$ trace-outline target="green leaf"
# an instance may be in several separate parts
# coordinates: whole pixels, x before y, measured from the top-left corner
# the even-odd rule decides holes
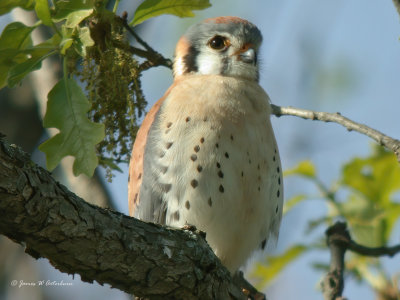
[[[17,7],[20,7],[26,10],[32,10],[34,7],[34,0],[1,0],[0,3],[0,15],[6,14],[7,13],[13,9]]]
[[[307,198],[305,195],[297,195],[286,201],[285,202],[283,208],[283,215],[284,215],[288,212],[295,206]]]
[[[76,49],[82,57],[85,57],[86,55],[86,47],[89,47],[94,45],[94,41],[92,39],[90,35],[90,29],[87,27],[78,27],[79,39],[79,43],[77,43],[77,49]]]
[[[66,38],[65,40],[64,38],[60,44],[61,49],[60,52],[63,55],[65,55],[67,49],[72,45],[74,40],[71,38]]]
[[[28,54],[24,53],[20,53],[19,49],[24,49],[32,46],[32,42],[30,34],[35,27],[29,27],[19,22],[14,22],[7,25],[4,29],[0,37],[0,88],[3,88],[7,83],[8,72],[11,68],[17,64],[25,61],[29,58]]]
[[[303,161],[301,161],[298,165],[291,169],[287,170],[284,172],[284,176],[297,175],[303,176],[311,178],[315,178],[316,174],[315,166],[314,165],[311,161],[307,160]]]
[[[17,64],[13,64],[8,73],[7,84],[11,87],[13,87],[20,81],[29,73],[38,69],[41,67],[41,63],[44,59],[53,54],[56,53],[57,47],[53,44],[55,44],[55,40],[59,39],[54,37],[42,43],[31,48],[20,50],[18,54],[28,55],[29,59],[25,59],[21,62]]]
[[[14,22],[7,25],[4,29],[0,37],[0,50],[5,49],[24,49],[28,47],[32,46],[32,41],[30,36],[31,32],[36,28],[34,27],[29,27],[19,22]]]
[[[56,11],[56,13],[53,18],[54,21],[57,22],[67,18],[71,13],[74,13],[81,10],[85,10],[94,8],[94,0],[88,0],[84,1],[80,0],[60,0],[55,3]]]
[[[137,25],[150,18],[158,16],[164,14],[170,14],[175,15],[179,17],[193,17],[194,15],[193,10],[201,10],[210,7],[211,5],[208,0],[146,0],[139,5],[135,12],[133,20],[131,21],[129,25],[133,26]]]
[[[93,9],[85,9],[87,10],[83,10],[75,11],[71,13],[67,16],[65,26],[69,28],[73,28],[83,21],[83,20],[89,16],[93,13]]]
[[[303,245],[294,245],[281,255],[277,256],[271,256],[266,258],[266,262],[262,264],[257,262],[255,269],[253,271],[251,276],[259,278],[259,283],[255,286],[259,289],[262,289],[286,267],[290,263],[295,260],[307,250],[310,249]]]
[[[104,125],[92,122],[88,118],[86,113],[90,108],[90,104],[79,85],[73,79],[65,78],[58,82],[48,94],[47,110],[44,120],[44,126],[47,128],[58,128],[60,132],[39,146],[39,149],[46,153],[46,161],[48,169],[53,170],[60,162],[63,157],[70,155],[75,157],[73,168],[73,172],[75,176],[83,173],[91,177],[98,163],[98,159],[95,150],[95,145],[101,141],[104,137]]]
[[[38,17],[43,23],[44,25],[48,26],[52,26],[52,22],[51,18],[50,9],[48,4],[48,0],[36,0],[35,9],[36,13]]]
[[[347,164],[343,167],[342,183],[358,191],[367,197],[371,201],[375,203],[386,204],[390,202],[390,197],[392,194],[400,189],[400,167],[394,154],[377,145],[372,156],[364,159],[358,157]]]

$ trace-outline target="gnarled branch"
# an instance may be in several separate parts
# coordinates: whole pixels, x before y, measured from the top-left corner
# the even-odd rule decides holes
[[[201,235],[191,231],[167,228],[157,225],[143,222],[116,212],[92,205],[79,198],[53,179],[50,173],[32,163],[27,155],[15,145],[8,145],[0,135],[0,233],[25,246],[26,252],[36,258],[45,257],[59,270],[70,274],[79,273],[83,281],[91,282],[95,280],[101,284],[107,283],[116,288],[137,296],[156,299],[245,299],[243,293],[233,282],[229,272],[221,264]]]

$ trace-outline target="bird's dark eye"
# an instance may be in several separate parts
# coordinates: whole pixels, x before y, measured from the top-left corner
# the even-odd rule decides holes
[[[217,35],[216,34],[208,43],[209,47],[210,47],[215,50],[221,50],[226,49],[229,45],[229,41],[227,38]]]

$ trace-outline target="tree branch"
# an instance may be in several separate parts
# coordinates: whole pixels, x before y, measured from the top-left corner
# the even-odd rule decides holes
[[[187,230],[172,229],[140,221],[117,212],[100,208],[90,204],[79,198],[53,179],[50,173],[31,162],[27,154],[15,145],[9,145],[0,135],[0,233],[25,246],[26,252],[36,258],[45,257],[59,270],[70,274],[79,273],[83,281],[105,283],[131,294],[152,299],[245,299],[244,295],[239,288],[235,286],[229,273],[221,264],[201,235]]]
[[[399,15],[400,15],[400,0],[393,0],[393,2],[396,8]]]
[[[344,262],[345,252],[349,250],[361,255],[375,257],[387,255],[392,256],[400,252],[400,244],[393,247],[379,247],[375,248],[362,246],[351,239],[346,223],[342,222],[337,222],[326,230],[327,242],[330,252],[331,261],[330,262],[330,270],[325,276],[321,284],[325,300],[339,300],[344,299],[342,296],[344,285],[343,275],[344,271]]]
[[[351,120],[343,116],[339,113],[334,113],[320,112],[290,107],[282,107],[272,104],[272,113],[278,117],[285,115],[289,115],[296,116],[306,119],[317,120],[327,122],[333,122],[341,125],[347,128],[348,131],[356,131],[365,135],[371,138],[381,145],[394,152],[400,163],[400,141],[392,138],[382,133],[363,124],[358,123]]]

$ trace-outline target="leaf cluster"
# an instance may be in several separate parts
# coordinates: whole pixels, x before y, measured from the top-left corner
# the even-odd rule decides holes
[[[57,128],[59,133],[47,140],[38,148],[46,154],[46,161],[48,169],[52,170],[58,165],[63,157],[70,155],[75,157],[73,171],[75,175],[84,174],[91,176],[99,163],[111,169],[118,169],[117,163],[129,161],[130,150],[138,128],[138,121],[143,114],[147,105],[141,89],[141,72],[151,67],[167,64],[157,56],[154,62],[147,63],[145,69],[139,62],[139,56],[147,58],[157,53],[146,44],[144,50],[131,47],[125,30],[129,23],[115,14],[121,1],[116,1],[112,10],[107,9],[108,1],[104,0],[19,0],[2,0],[0,4],[0,16],[18,7],[35,12],[39,21],[31,27],[19,22],[14,22],[7,25],[0,36],[0,87],[14,87],[31,72],[40,69],[43,61],[51,56],[57,56],[63,60],[63,77],[48,94],[47,110],[44,119],[44,126],[48,128]],[[171,14],[181,17],[193,16],[193,11],[210,7],[209,0],[145,0],[136,10],[130,24],[132,26],[139,24],[150,18],[164,14]],[[30,34],[39,27],[48,27],[53,32],[53,36],[44,42],[34,45]]]

